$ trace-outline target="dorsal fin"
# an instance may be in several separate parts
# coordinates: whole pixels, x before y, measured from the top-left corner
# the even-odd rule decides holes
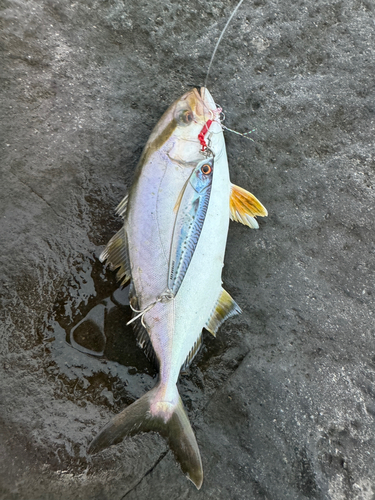
[[[226,291],[223,288],[210,317],[206,324],[205,328],[216,337],[217,330],[224,321],[230,317],[242,312],[238,305]]]
[[[127,193],[116,209],[116,214],[119,215],[124,218],[126,213],[128,203],[128,199],[129,195]]]
[[[230,206],[230,216],[231,220],[241,223],[255,229],[259,227],[255,217],[258,216],[267,216],[268,214],[266,209],[256,197],[249,192],[242,188],[233,184],[231,185]]]
[[[143,349],[148,359],[153,363],[156,368],[158,368],[159,363],[147,331],[142,324],[141,319],[139,319],[133,322],[133,329],[136,335],[138,345]],[[133,312],[133,318],[137,313]]]
[[[117,278],[123,286],[131,279],[130,262],[129,263],[128,248],[127,236],[124,226],[113,236],[101,254],[99,258],[102,263],[107,260],[111,270],[117,270]]]
[[[202,333],[201,333],[194,344],[181,368],[181,372],[185,372],[188,368],[193,360],[197,354],[202,344]]]

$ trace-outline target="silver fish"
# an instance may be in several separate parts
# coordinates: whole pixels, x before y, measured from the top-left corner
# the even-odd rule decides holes
[[[149,355],[155,355],[159,368],[159,380],[155,387],[119,414],[103,428],[90,445],[89,452],[95,453],[131,435],[142,432],[155,431],[165,437],[182,470],[199,490],[203,480],[202,463],[197,443],[176,386],[181,368],[189,365],[200,347],[203,327],[215,335],[220,325],[228,318],[240,312],[240,308],[222,287],[221,277],[229,222],[230,218],[254,228],[258,227],[255,216],[267,216],[267,211],[255,197],[245,190],[230,183],[226,151],[219,111],[207,88],[190,90],[170,106],[154,129],[146,145],[137,168],[133,185],[116,211],[124,218],[124,226],[110,241],[101,256],[102,261],[108,261],[123,284],[131,280],[129,300],[134,313],[132,321],[141,344]]]

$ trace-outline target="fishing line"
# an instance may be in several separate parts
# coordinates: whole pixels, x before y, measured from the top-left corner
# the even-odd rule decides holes
[[[213,52],[208,68],[204,84],[204,87],[207,88],[207,83],[209,74],[216,52],[224,34],[226,30],[232,19],[243,2],[243,0],[240,0],[230,16],[225,26],[220,35]]]
[[[221,123],[221,127],[226,130],[231,132],[237,135],[239,135],[253,142],[255,141],[251,138],[247,136],[256,130],[257,129],[253,129],[247,132],[243,133],[241,133],[232,129],[231,129],[228,127],[227,127]]]
[[[157,303],[162,302],[168,302],[174,298],[174,294],[169,290],[167,290],[159,296],[155,301],[148,305],[145,309],[141,310],[138,310],[133,307],[131,303],[129,304],[131,309],[133,312],[138,313],[125,324],[129,325],[136,321],[136,320],[140,318],[141,320],[142,326],[146,329],[147,329],[146,325],[144,323],[144,315],[154,307]]]
[[[215,46],[208,68],[204,84],[204,87],[207,88],[207,84],[210,71],[213,61],[220,43],[226,31],[228,26],[243,2],[243,0],[240,0],[228,19],[225,26],[222,31]],[[241,136],[253,142],[255,141],[251,138],[247,136],[256,130],[254,129],[245,133],[241,133],[229,128],[229,127],[224,126],[222,122],[225,120],[225,116],[220,106],[217,105],[220,111],[223,116],[219,118],[220,124],[222,128],[237,135]],[[203,132],[207,134],[208,129],[211,124],[210,119],[202,130],[201,135]],[[202,150],[204,150],[204,134],[201,141],[200,135],[198,138],[199,138],[202,146]],[[209,124],[206,131],[204,128]]]
[[[131,308],[133,312],[139,313],[126,323],[126,325],[129,325],[136,321],[139,318],[141,318],[141,322],[144,327],[145,327],[143,320],[143,316],[150,310],[155,306],[158,301],[155,301],[144,309],[144,310],[141,311],[137,310],[130,305]]]

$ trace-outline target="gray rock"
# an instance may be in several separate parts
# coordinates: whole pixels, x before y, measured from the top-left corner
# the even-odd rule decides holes
[[[255,128],[251,141],[226,133],[232,181],[252,191],[270,211],[257,232],[233,223],[230,229],[223,279],[226,287],[245,312],[222,327],[216,339],[205,335],[205,345],[188,373],[180,378],[180,390],[201,449],[205,478],[199,493],[180,471],[162,438],[156,435],[137,436],[90,458],[85,447],[103,424],[154,385],[156,372],[136,345],[130,328],[124,326],[129,316],[125,292],[118,291],[114,276],[97,261],[101,248],[122,224],[113,212],[131,182],[134,169],[150,131],[168,105],[192,85],[202,85],[216,39],[235,5],[221,0],[178,2],[82,1],[8,1],[2,5],[1,102],[2,129],[1,164],[1,258],[0,497],[4,500],[39,499],[115,499],[176,498],[297,500],[310,498],[374,500],[375,496],[375,347],[374,302],[375,244],[373,239],[375,163],[374,129],[375,111],[375,58],[374,3],[368,0],[321,1],[263,0],[244,2],[220,45],[207,86],[226,112],[226,125],[241,132]],[[99,304],[105,305],[105,325],[93,326],[87,316]],[[90,355],[86,350],[95,328],[107,337]],[[77,326],[84,350],[74,349],[69,342],[73,328]]]

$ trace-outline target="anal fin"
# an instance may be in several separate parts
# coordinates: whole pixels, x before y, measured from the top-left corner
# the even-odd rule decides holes
[[[255,229],[259,227],[255,217],[259,215],[263,217],[269,215],[266,209],[256,197],[249,192],[242,188],[233,184],[231,185],[230,204],[230,216],[231,220],[241,223]]]
[[[99,258],[101,262],[108,261],[111,270],[117,270],[117,278],[124,286],[131,278],[130,264],[128,254],[128,245],[126,232],[124,226],[113,236],[102,253]]]
[[[133,329],[136,335],[138,346],[143,349],[147,357],[151,362],[158,370],[159,367],[159,362],[154,349],[152,345],[151,340],[148,333],[146,329],[142,324],[141,320],[137,318],[137,320],[133,322]],[[136,314],[133,311],[133,318]]]
[[[240,307],[238,305],[228,293],[223,288],[209,319],[208,320],[205,327],[212,335],[216,336],[217,331],[221,324],[227,319],[242,312]]]

